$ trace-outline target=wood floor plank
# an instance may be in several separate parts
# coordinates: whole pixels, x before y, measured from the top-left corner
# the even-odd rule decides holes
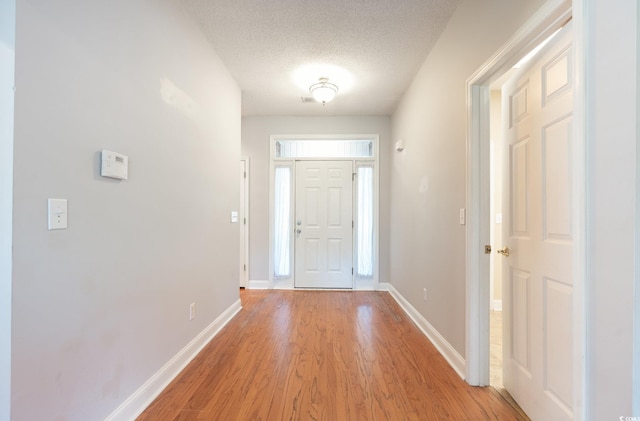
[[[243,309],[202,351],[147,409],[137,421],[249,420],[527,420],[493,389],[470,387],[455,372],[387,292],[322,291],[266,291],[242,290],[241,295]]]

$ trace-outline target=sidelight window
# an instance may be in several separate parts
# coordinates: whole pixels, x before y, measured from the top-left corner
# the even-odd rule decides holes
[[[274,276],[281,278],[285,278],[291,276],[291,260],[290,256],[291,226],[291,167],[276,167],[274,181],[274,231],[273,236],[274,242],[273,246],[274,250]]]
[[[373,166],[359,166],[357,170],[357,195],[356,205],[357,213],[356,217],[357,221],[356,232],[356,274],[360,277],[369,277],[373,276],[374,236],[374,202],[373,187],[374,183],[373,170]]]

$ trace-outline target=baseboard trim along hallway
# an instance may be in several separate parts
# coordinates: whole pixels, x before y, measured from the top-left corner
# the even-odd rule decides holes
[[[170,360],[143,385],[111,414],[107,417],[105,421],[131,421],[141,414],[156,398],[184,369],[198,354],[242,308],[240,299],[239,299],[227,309]]]
[[[141,414],[219,332],[226,325],[239,313],[242,307],[239,299],[188,344],[110,415],[105,421],[128,421],[134,419]],[[379,290],[388,292],[394,300],[419,329],[429,340],[459,376],[464,380],[465,362],[462,357],[446,340],[404,297],[394,286],[388,283],[379,283]]]
[[[392,284],[386,283],[380,283],[380,291],[388,291],[395,300],[409,317],[427,337],[462,379],[465,379],[466,365],[464,359],[446,340],[397,290]]]
[[[281,290],[256,291],[244,289],[240,293],[243,308],[137,419],[137,421],[205,420],[299,420],[413,419],[440,420],[444,419],[525,420],[494,388],[469,386],[457,373],[387,291],[301,291]]]

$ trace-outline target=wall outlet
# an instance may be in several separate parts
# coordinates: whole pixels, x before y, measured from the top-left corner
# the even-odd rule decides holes
[[[191,303],[189,307],[189,320],[193,320],[196,316],[196,306],[195,302],[193,303]]]
[[[423,299],[426,303],[428,295],[427,294],[427,290],[425,287],[423,290]]]

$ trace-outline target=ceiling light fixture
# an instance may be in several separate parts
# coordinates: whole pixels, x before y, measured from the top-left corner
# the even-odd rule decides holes
[[[319,82],[310,86],[309,90],[314,99],[324,105],[328,102],[332,101],[338,92],[338,88],[335,84],[328,82],[328,78],[320,77]]]

